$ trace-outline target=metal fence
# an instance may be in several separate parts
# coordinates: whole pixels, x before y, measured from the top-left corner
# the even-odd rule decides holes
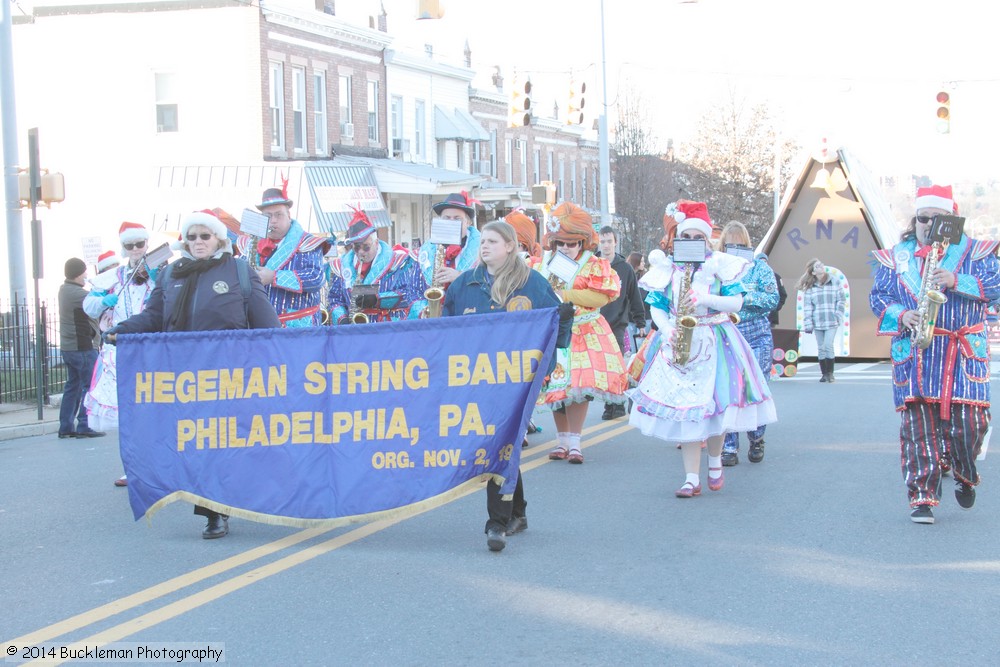
[[[61,392],[66,378],[66,370],[58,344],[59,336],[58,309],[44,302],[40,304],[41,327],[36,327],[34,304],[25,300],[13,303],[0,301],[0,403],[31,403],[37,400],[36,361],[38,357],[36,345],[36,333],[41,338],[42,348],[45,352],[41,360],[43,402],[48,403],[50,394]]]

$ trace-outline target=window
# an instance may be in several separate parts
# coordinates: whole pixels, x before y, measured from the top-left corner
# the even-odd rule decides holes
[[[498,153],[498,139],[497,130],[494,129],[490,131],[490,171],[489,175],[492,177],[496,177],[498,173],[497,157]]]
[[[538,184],[543,180],[541,177],[541,152],[539,148],[534,149],[533,163],[534,177],[533,183]]]
[[[554,154],[551,150],[547,154],[547,181],[554,181]],[[562,197],[562,192],[557,193],[557,197]]]
[[[314,116],[314,152],[321,155],[327,155],[329,150],[327,142],[326,99],[326,71],[319,70],[314,72],[313,78],[314,98],[313,110]]]
[[[368,137],[371,142],[379,142],[378,94],[378,81],[369,81],[367,86],[368,92],[367,106],[368,118]]]
[[[296,67],[291,69],[293,74],[292,87],[292,102],[294,147],[296,151],[304,152],[306,148],[306,116],[305,71],[301,68]]]
[[[398,150],[402,151],[403,141],[403,98],[400,96],[393,96],[391,104],[391,133],[393,141],[393,149],[395,152],[396,146],[400,146]]]
[[[415,133],[414,137],[415,143],[415,154],[419,157],[424,157],[424,151],[425,115],[425,102],[422,100],[416,100],[415,105]]]
[[[339,83],[340,117],[340,128],[342,136],[347,137],[353,137],[352,102],[352,76],[339,76]]]
[[[558,191],[560,199],[568,199],[568,194],[565,188],[565,159],[561,155],[558,162],[559,173],[558,171]]]
[[[588,201],[587,172],[587,167],[583,165],[581,176],[581,189],[582,191],[581,206],[585,208],[589,206]]]
[[[521,185],[526,186],[529,184],[527,174],[527,141],[522,139],[518,141],[519,151],[520,171]]]
[[[284,150],[284,102],[283,69],[282,63],[271,62],[269,78],[270,92],[271,127],[271,147],[280,150]]]
[[[465,142],[460,140],[456,142],[457,150],[457,166],[458,170],[465,170],[466,166],[465,155]]]
[[[177,80],[177,75],[170,73],[155,73],[156,124],[158,133],[171,132],[178,132],[178,127]]]
[[[509,138],[505,142],[505,150],[506,154],[505,165],[505,182],[508,184],[513,184],[513,162],[514,158],[513,153],[514,140]]]
[[[577,166],[574,160],[570,165],[570,185],[571,201],[577,201]]]

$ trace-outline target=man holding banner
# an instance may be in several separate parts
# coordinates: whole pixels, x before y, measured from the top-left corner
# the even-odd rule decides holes
[[[293,202],[287,197],[287,180],[283,180],[283,188],[268,188],[263,194],[261,203],[256,206],[269,220],[266,237],[256,240],[246,235],[240,236],[237,242],[239,254],[247,259],[256,272],[284,328],[319,326],[322,322],[320,302],[325,277],[323,257],[328,241],[306,232],[290,213]]]
[[[376,322],[418,318],[426,303],[424,296],[426,285],[416,260],[404,249],[395,250],[378,238],[374,224],[363,210],[355,209],[355,215],[349,226],[344,241],[349,250],[345,255],[331,260],[330,288],[327,301],[332,323],[357,323],[358,314],[363,314],[361,320]],[[355,286],[371,286],[363,294]]]

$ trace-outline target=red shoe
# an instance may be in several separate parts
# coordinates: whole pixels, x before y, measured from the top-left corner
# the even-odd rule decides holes
[[[126,487],[128,483],[127,480],[127,476],[123,474],[123,476],[116,480],[115,479],[114,485],[117,487]]]
[[[708,486],[711,491],[718,491],[722,489],[724,485],[724,472],[722,468],[709,468],[708,482]],[[716,478],[712,477],[712,471],[719,471],[720,475]]]
[[[701,485],[695,486],[691,482],[686,482],[675,492],[675,496],[679,498],[690,498],[701,494]]]
[[[572,464],[581,464],[584,462],[584,458],[580,450],[576,449],[572,449],[569,454],[567,458],[568,462]]]
[[[551,460],[563,460],[567,459],[568,453],[567,448],[559,446],[555,449],[549,453],[548,458]]]

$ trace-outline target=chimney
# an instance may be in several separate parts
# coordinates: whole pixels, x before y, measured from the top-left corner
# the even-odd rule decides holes
[[[378,17],[378,29],[380,32],[387,33],[387,16],[383,2],[381,5],[381,11]]]
[[[465,67],[471,69],[472,67],[472,54],[470,46],[468,41],[466,39],[464,49]]]

